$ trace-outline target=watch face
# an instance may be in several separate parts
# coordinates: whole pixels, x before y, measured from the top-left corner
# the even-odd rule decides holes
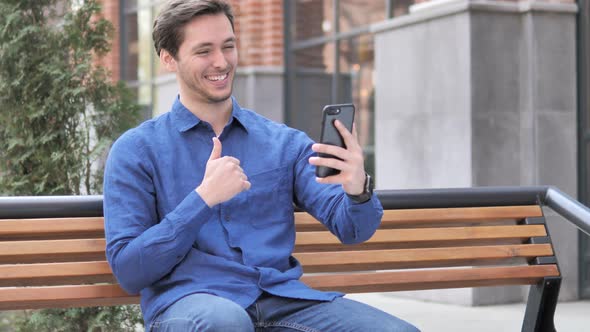
[[[365,191],[371,194],[373,193],[374,185],[372,179],[372,178],[368,173],[366,176],[366,182]]]

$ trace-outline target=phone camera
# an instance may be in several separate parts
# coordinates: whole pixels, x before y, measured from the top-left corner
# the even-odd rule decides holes
[[[336,109],[330,109],[328,112],[329,115],[335,115],[340,114],[340,109],[338,108],[334,108]]]

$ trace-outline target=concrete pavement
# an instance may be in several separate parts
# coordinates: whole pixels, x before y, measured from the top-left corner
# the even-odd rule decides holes
[[[524,303],[514,304],[472,307],[425,302],[414,300],[394,297],[394,295],[374,293],[375,294],[351,294],[346,297],[372,305],[380,309],[412,323],[423,332],[444,331],[463,332],[502,332],[521,331],[525,307]],[[555,318],[555,324],[558,332],[590,332],[590,300],[585,301],[567,302],[558,302]]]

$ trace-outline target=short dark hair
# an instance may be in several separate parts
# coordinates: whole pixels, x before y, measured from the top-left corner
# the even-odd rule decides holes
[[[156,52],[159,56],[162,49],[167,51],[176,59],[179,48],[184,40],[184,26],[198,16],[207,15],[224,14],[229,20],[233,31],[234,27],[234,18],[232,8],[226,1],[220,0],[170,0],[164,6],[154,22],[152,35]]]

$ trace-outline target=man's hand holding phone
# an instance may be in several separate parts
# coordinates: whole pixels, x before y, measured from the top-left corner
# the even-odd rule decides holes
[[[309,157],[309,163],[317,167],[323,166],[339,170],[339,174],[323,177],[316,177],[317,183],[332,184],[341,184],[345,192],[350,195],[359,195],[364,191],[365,179],[364,159],[362,149],[359,143],[355,125],[353,125],[352,134],[339,120],[335,120],[333,124],[342,138],[345,145],[345,148],[333,145],[317,143],[312,146],[312,150],[317,153],[332,155],[337,158],[323,157]]]

